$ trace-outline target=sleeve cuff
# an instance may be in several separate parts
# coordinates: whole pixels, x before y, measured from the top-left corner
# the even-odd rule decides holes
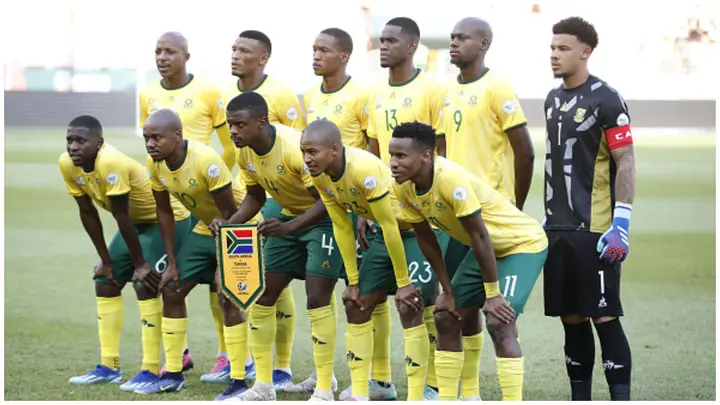
[[[366,200],[369,202],[367,203],[372,203],[380,200],[387,196],[389,193],[389,191],[386,191],[385,193],[378,197]]]
[[[477,210],[467,215],[459,216],[457,217],[460,219],[464,219],[473,217],[481,213],[482,210],[481,209],[477,209]]]
[[[219,193],[232,186],[232,182],[228,182],[228,183],[213,190],[211,190],[212,195],[213,194],[215,194]]]
[[[527,126],[527,121],[510,127],[506,129],[505,130],[504,132],[506,133],[514,130],[517,129]]]

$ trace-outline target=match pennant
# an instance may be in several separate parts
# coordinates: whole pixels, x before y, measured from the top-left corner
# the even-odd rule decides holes
[[[222,292],[238,307],[246,311],[254,304],[264,291],[265,287],[265,271],[262,259],[262,240],[257,228],[258,224],[227,224],[219,226],[217,237],[217,248]]]

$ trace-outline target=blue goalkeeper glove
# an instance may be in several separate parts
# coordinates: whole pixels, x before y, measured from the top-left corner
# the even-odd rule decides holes
[[[629,253],[629,228],[632,205],[619,202],[615,204],[614,215],[612,225],[600,238],[597,244],[597,252],[600,253],[600,260],[604,261],[610,264],[624,261]]]

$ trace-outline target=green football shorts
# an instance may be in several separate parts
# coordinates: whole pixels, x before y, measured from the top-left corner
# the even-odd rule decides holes
[[[267,272],[283,274],[291,278],[304,280],[308,276],[314,276],[338,280],[343,264],[341,255],[334,239],[331,220],[327,218],[319,223],[283,238],[277,237],[265,237],[263,245],[263,258]],[[263,208],[262,214],[265,219],[276,218],[285,223],[294,217],[282,215],[278,209],[279,205],[273,200],[268,200]]]
[[[547,257],[547,249],[537,253],[517,253],[497,259],[498,274],[500,291],[510,303],[518,315],[522,313]],[[445,255],[445,263],[451,278],[455,295],[456,309],[462,309],[483,306],[486,298],[481,269],[472,249],[450,237]]]
[[[361,296],[366,296],[381,290],[390,295],[396,292],[397,286],[394,269],[384,238],[382,230],[376,225],[377,234],[368,233],[369,249],[364,252],[362,263],[359,270],[360,278],[359,284]],[[421,292],[426,306],[434,304],[437,282],[437,277],[432,267],[423,254],[419,246],[415,232],[411,230],[405,230],[401,232],[410,279],[414,286]],[[449,237],[440,230],[435,230],[435,234],[442,249],[446,248]]]
[[[167,265],[167,257],[160,230],[159,224],[139,224],[135,225],[145,261],[157,272],[161,274],[165,269]],[[134,269],[126,242],[118,230],[109,244],[108,250],[113,267],[113,277],[122,287],[126,283],[132,280]],[[175,242],[176,254],[180,251],[190,235],[194,225],[191,216],[183,220],[175,222]],[[107,278],[99,278],[94,281],[102,283],[108,283]]]

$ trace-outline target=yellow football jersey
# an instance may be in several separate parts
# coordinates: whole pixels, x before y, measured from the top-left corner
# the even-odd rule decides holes
[[[481,213],[497,258],[517,253],[539,253],[548,246],[546,234],[538,222],[534,219],[516,208],[512,203],[497,192],[486,182],[456,163],[440,157],[435,157],[433,183],[428,191],[417,191],[414,183],[408,181],[401,185],[395,182],[394,186],[405,221],[416,223],[426,220],[467,246],[471,246],[470,238],[459,219]]]
[[[155,162],[148,154],[147,164],[151,187],[157,191],[167,191],[180,202],[193,214],[200,220],[193,232],[205,235],[213,235],[207,227],[214,218],[220,218],[221,214],[211,194],[232,186],[236,204],[241,204],[245,195],[245,190],[232,181],[231,173],[217,152],[209,146],[199,142],[188,140],[186,155],[181,167],[175,170],[171,170],[165,161]]]
[[[514,180],[514,156],[506,132],[527,125],[527,121],[515,92],[510,84],[492,71],[488,69],[476,80],[464,82],[458,77],[450,83],[444,105],[446,145],[446,154],[447,158],[461,165],[477,176],[488,182],[492,187],[514,203],[515,199]]]
[[[443,113],[442,109],[445,92],[443,83],[418,69],[417,73],[408,81],[402,84],[392,85],[387,82],[381,84],[372,89],[368,101],[368,123],[367,136],[378,140],[381,158],[388,164],[390,157],[388,151],[393,129],[402,123],[417,121],[433,127],[439,135],[444,132]]]
[[[317,85],[306,93],[303,98],[308,123],[320,119],[328,119],[337,125],[341,132],[343,145],[365,149],[367,145],[366,133],[368,120],[367,119],[367,99],[368,93],[357,80],[350,79],[340,88],[332,92],[323,91],[322,83]]]
[[[129,194],[129,215],[132,221],[137,224],[157,222],[155,201],[150,187],[147,172],[142,165],[106,142],[98,152],[93,172],[86,172],[80,167],[75,166],[67,152],[63,153],[59,159],[59,166],[68,192],[71,196],[76,197],[87,195],[100,207],[111,213],[110,197]],[[172,203],[175,219],[181,220],[186,218],[191,214],[181,205],[176,201]]]
[[[140,95],[140,127],[143,127],[146,120],[157,109],[167,108],[177,112],[181,119],[183,126],[183,135],[185,139],[197,141],[210,145],[212,131],[226,123],[226,115],[219,88],[213,84],[201,80],[190,74],[190,81],[184,86],[173,89],[166,89],[160,81],[148,83]]]
[[[302,153],[300,149],[300,132],[292,128],[276,124],[271,126],[273,133],[273,144],[267,152],[259,155],[249,147],[244,147],[239,149],[237,162],[240,169],[240,174],[247,186],[260,185],[283,208],[282,215],[295,216],[302,214],[314,205],[316,201],[308,191],[313,185],[305,166]]]
[[[370,203],[386,196],[391,199],[396,218],[401,229],[412,229],[411,225],[401,220],[401,214],[397,200],[392,189],[393,181],[392,175],[389,167],[377,157],[368,151],[346,146],[343,157],[344,161],[344,170],[339,179],[333,179],[328,175],[324,173],[311,178],[314,185],[326,205],[335,203],[340,205],[348,211],[376,222],[376,218],[371,209]]]
[[[269,114],[268,118],[271,124],[280,124],[301,130],[305,128],[306,124],[304,115],[297,95],[292,89],[273,77],[266,75],[258,86],[252,89],[241,89],[239,86],[239,80],[233,83],[226,88],[223,94],[225,105],[231,100],[238,95],[245,92],[255,92],[261,94],[268,105]]]

